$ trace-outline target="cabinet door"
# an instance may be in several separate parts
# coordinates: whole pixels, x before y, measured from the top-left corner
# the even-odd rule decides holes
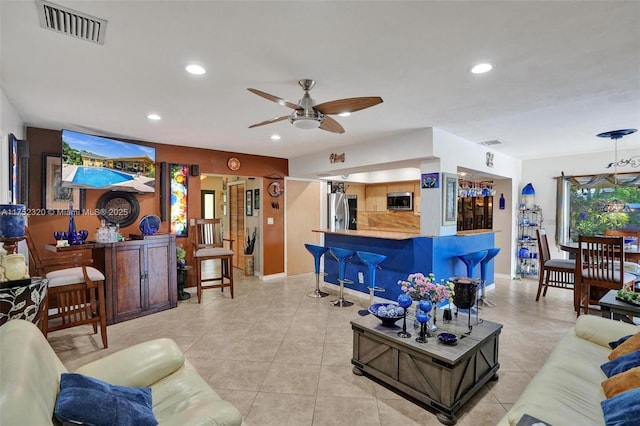
[[[387,185],[367,185],[365,188],[365,207],[366,211],[386,211]]]
[[[114,285],[116,294],[114,322],[120,321],[138,316],[143,309],[143,301],[144,299],[142,286],[143,276],[143,245],[137,244],[127,244],[117,248],[115,252],[116,257],[114,275],[115,280]]]
[[[169,245],[165,244],[159,245],[155,245],[149,244],[146,248],[146,264],[147,278],[146,282],[148,298],[148,308],[151,309],[168,307],[170,299],[170,278],[168,266],[171,264],[169,250]]]

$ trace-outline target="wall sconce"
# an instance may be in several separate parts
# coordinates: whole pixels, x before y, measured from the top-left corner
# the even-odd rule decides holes
[[[339,162],[344,163],[345,159],[345,153],[340,154],[332,153],[329,157],[330,163],[335,163]]]

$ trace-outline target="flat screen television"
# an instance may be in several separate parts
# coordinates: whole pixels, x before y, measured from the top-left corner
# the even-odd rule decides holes
[[[66,130],[62,130],[62,175],[61,182],[63,187],[68,187],[88,189],[104,189],[144,193],[155,192],[155,177],[156,173],[155,156],[155,148],[127,142]]]

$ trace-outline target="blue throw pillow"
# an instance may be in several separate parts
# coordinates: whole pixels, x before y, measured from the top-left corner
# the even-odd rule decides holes
[[[64,424],[85,424],[95,426],[126,425],[154,426],[158,424],[152,410],[152,402],[151,389],[147,387],[130,387],[113,385],[91,377],[73,373],[64,373],[61,375],[60,390],[56,402],[54,412],[55,417]]]
[[[604,418],[606,426],[628,426],[637,425],[640,417],[640,388],[635,388],[619,394],[609,399],[604,400],[600,403],[604,413]]]
[[[622,337],[616,341],[609,342],[609,345],[611,349],[614,349],[631,337],[633,335],[627,335]]]
[[[612,361],[607,362],[601,365],[601,368],[607,377],[611,377],[615,375],[626,371],[630,369],[635,367],[640,366],[640,349],[635,351],[627,354],[616,358]]]

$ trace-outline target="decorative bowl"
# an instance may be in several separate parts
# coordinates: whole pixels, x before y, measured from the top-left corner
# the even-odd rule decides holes
[[[369,306],[368,311],[382,322],[382,325],[388,327],[393,327],[398,320],[403,318],[403,315],[399,315],[385,316],[385,314],[380,315],[379,311],[382,306],[386,308],[390,307],[397,311],[402,309],[400,306],[394,303],[377,303]]]
[[[140,220],[139,227],[141,231],[142,231],[143,235],[154,235],[159,229],[161,223],[161,219],[155,215],[146,215]]]
[[[451,346],[456,345],[458,340],[456,335],[455,334],[443,332],[438,334],[438,340],[442,343],[446,345],[450,345]]]

